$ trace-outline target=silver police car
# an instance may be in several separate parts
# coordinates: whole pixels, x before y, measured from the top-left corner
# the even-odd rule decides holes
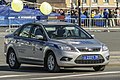
[[[12,34],[6,35],[5,38],[4,46],[5,46],[4,53],[6,57],[6,61],[11,69],[18,69],[22,63],[33,64],[40,64],[44,65],[45,69],[46,69],[50,72],[56,72],[60,71],[60,68],[63,67],[71,68],[72,67],[94,67],[92,68],[96,71],[102,71],[106,68],[105,67],[109,62],[109,56],[110,56],[108,47],[104,44],[99,41],[92,36],[82,28],[76,25],[71,23],[61,22],[45,22],[41,23],[29,23],[24,25],[19,28]]]

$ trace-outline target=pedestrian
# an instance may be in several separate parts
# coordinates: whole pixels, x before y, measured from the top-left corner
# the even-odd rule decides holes
[[[71,13],[69,11],[68,13],[65,17],[65,21],[71,23]]]
[[[89,14],[88,9],[87,7],[84,13],[83,13],[87,18],[85,21],[85,26],[88,27],[89,27]]]
[[[119,16],[120,18],[119,14],[120,16],[119,11],[119,9],[117,7],[115,10],[115,24],[118,25],[119,21]]]
[[[60,8],[59,12],[60,16],[56,17],[61,21],[64,21],[65,17],[65,13],[62,8],[61,10]]]
[[[113,12],[112,14],[112,10],[109,10],[109,12],[108,19],[109,17],[108,23],[110,27],[111,27],[115,26],[113,16],[114,18]]]
[[[92,21],[91,19],[91,25],[94,26],[95,20],[93,19],[96,14],[96,13],[93,9],[91,12],[91,17]]]
[[[108,27],[108,17],[109,13],[108,9],[104,9],[103,15],[104,21],[105,22],[104,27]]]
[[[86,8],[85,12],[82,14],[86,15],[87,18],[89,18],[89,15],[88,8]]]
[[[97,14],[96,13],[93,9],[91,12],[91,18],[95,18],[93,17]]]
[[[64,13],[63,9],[60,9],[59,13],[63,16],[65,16],[65,11]]]

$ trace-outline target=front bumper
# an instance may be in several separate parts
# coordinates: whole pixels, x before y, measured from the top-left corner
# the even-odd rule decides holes
[[[62,67],[80,67],[84,66],[85,67],[89,67],[101,65],[107,65],[109,62],[109,55],[110,57],[109,51],[102,51],[98,52],[62,52],[61,55],[56,56],[57,58],[56,57],[58,65]],[[88,61],[90,60],[86,61],[82,60],[83,61],[79,63],[79,61],[76,61],[78,58],[79,57],[82,55],[100,55],[101,56],[101,60],[95,61],[94,60]],[[69,59],[65,60],[62,60],[60,59],[64,57]]]

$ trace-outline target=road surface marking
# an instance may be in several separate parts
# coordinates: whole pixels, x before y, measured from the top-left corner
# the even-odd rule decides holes
[[[28,79],[36,80],[41,79],[39,80],[44,79],[56,79],[60,78],[58,79],[63,78],[77,77],[90,76],[100,75],[109,74],[113,74],[120,73],[120,71],[113,71],[111,72],[101,72],[93,73],[81,74],[71,75],[59,76],[53,75],[56,77],[48,77],[34,78],[30,78]],[[14,78],[17,77],[15,78],[22,77],[26,76],[24,77],[31,76],[40,75],[38,74],[25,74],[23,75],[4,75],[0,76],[0,79],[7,78]]]
[[[25,75],[4,75],[0,76],[0,80],[1,78],[5,78],[16,77],[26,76],[30,76],[32,75],[28,75],[24,74]]]
[[[59,76],[52,77],[48,77],[36,78],[30,78],[30,79],[34,80],[43,79],[41,80],[46,79],[53,79],[64,78],[77,77],[90,76],[99,75],[112,74],[120,73],[120,71],[113,71],[111,72],[101,72],[93,73],[83,74],[71,75]]]
[[[27,76],[33,76],[37,74],[26,74],[22,75],[18,74],[19,75],[2,75],[1,74],[0,79],[3,78],[8,78],[19,77],[24,76],[22,77]]]

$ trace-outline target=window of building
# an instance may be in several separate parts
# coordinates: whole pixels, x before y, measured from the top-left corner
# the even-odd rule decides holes
[[[114,0],[115,3],[117,0]]]
[[[109,0],[103,0],[104,3],[109,3]]]
[[[87,3],[87,0],[82,0],[84,5],[85,4]]]
[[[32,2],[36,2],[36,0],[24,0],[27,1]]]
[[[93,3],[98,3],[98,0],[92,0]]]

